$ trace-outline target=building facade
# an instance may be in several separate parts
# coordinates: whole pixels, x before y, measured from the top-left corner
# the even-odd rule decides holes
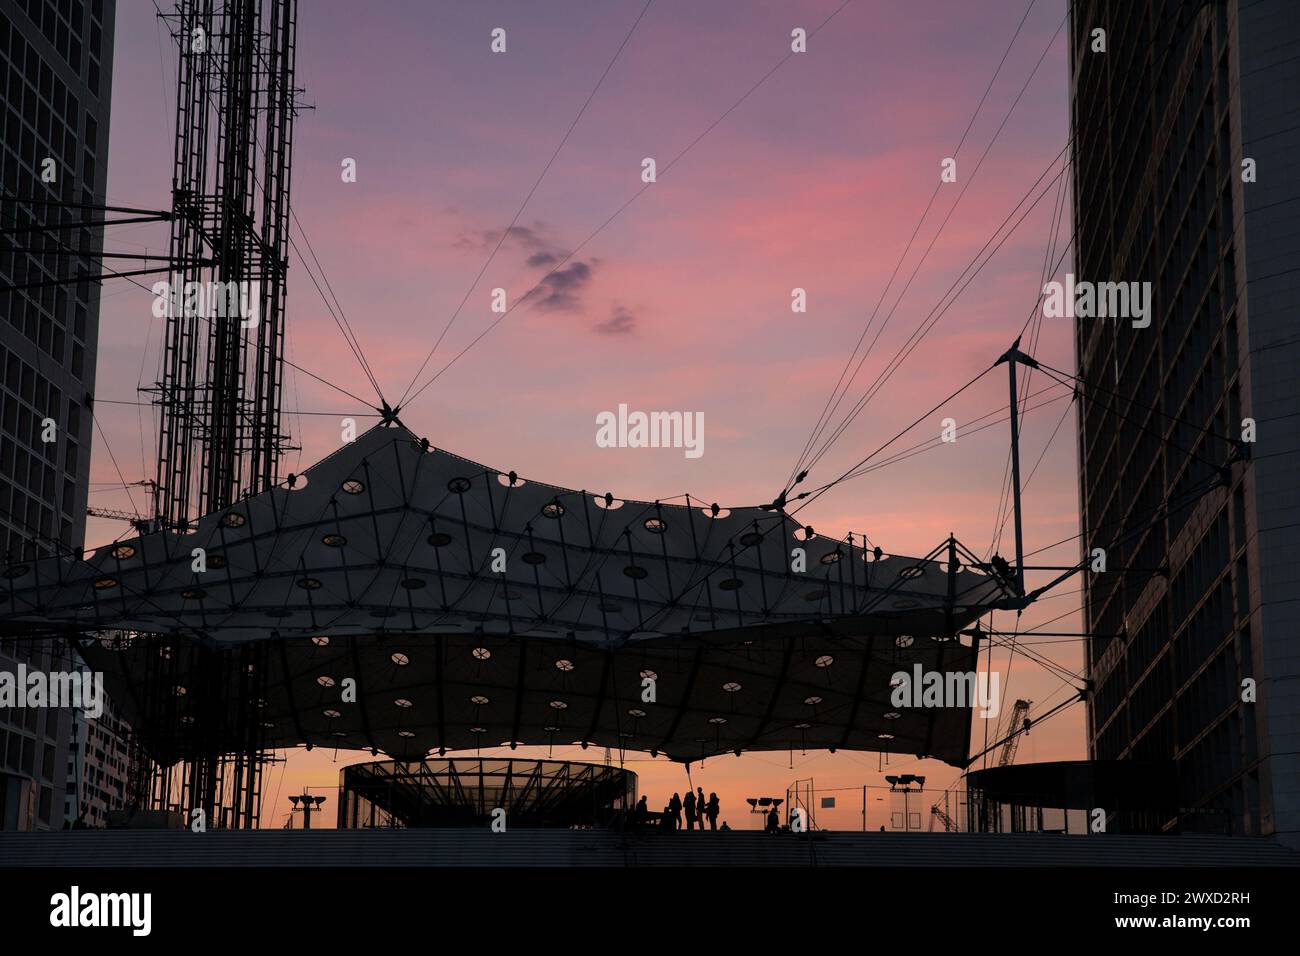
[[[67,769],[68,778],[64,818],[76,826],[103,827],[108,825],[110,812],[126,808],[131,786],[132,759],[130,727],[105,697],[102,713],[93,718],[80,711],[74,711]]]
[[[1300,375],[1300,9],[1288,0],[1073,0],[1070,53],[1076,275],[1080,280],[1151,282],[1152,322],[1145,329],[1123,319],[1076,319],[1075,345],[1082,390],[1078,421],[1083,555],[1105,548],[1108,571],[1087,575],[1085,586],[1090,755],[1095,759],[1174,760],[1182,812],[1166,826],[1300,840]]]
[[[94,387],[99,288],[89,277],[99,274],[102,230],[81,225],[104,217],[89,207],[105,204],[114,13],[112,0],[13,0],[0,7],[0,185],[5,228],[66,222],[65,228],[13,232],[0,241],[0,391],[0,547],[12,560],[83,546],[93,423],[87,406]],[[63,826],[74,715],[68,708],[0,708],[0,828],[45,829]],[[0,644],[0,671],[67,670],[79,666],[68,648],[41,641],[17,639]],[[55,281],[80,276],[82,281]]]

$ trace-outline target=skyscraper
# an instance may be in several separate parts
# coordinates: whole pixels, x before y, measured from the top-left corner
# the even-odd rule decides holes
[[[98,274],[103,231],[83,225],[104,218],[90,207],[105,204],[114,14],[114,3],[96,0],[14,0],[0,10],[0,99],[3,103],[0,172],[4,218],[0,228],[45,227],[8,232],[0,243],[0,286],[14,289],[0,294],[0,546],[11,560],[83,545],[93,425],[88,406],[94,387],[99,287],[88,278]],[[68,708],[0,708],[0,828],[57,828],[63,824],[73,714]],[[75,670],[70,650],[60,643],[19,639],[0,644],[0,672]]]
[[[1176,0],[1077,0],[1071,3],[1070,59],[1076,237],[1074,272],[1079,280],[1150,282],[1153,307],[1148,328],[1123,319],[1076,319],[1075,340],[1083,393],[1079,416],[1083,554],[1105,549],[1107,571],[1087,575],[1085,597],[1088,649],[1090,755],[1097,759],[1174,760],[1182,810],[1171,826],[1300,840],[1300,479],[1300,66],[1300,10],[1288,0],[1180,2]]]

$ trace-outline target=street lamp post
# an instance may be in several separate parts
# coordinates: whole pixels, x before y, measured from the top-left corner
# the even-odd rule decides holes
[[[911,792],[923,792],[926,778],[922,776],[910,774],[888,775],[884,778],[890,785],[891,792],[901,792],[904,796],[904,832],[910,832],[910,809],[909,796]],[[916,784],[916,790],[912,789],[911,784]]]
[[[319,811],[321,806],[327,798],[322,795],[314,796],[309,794],[306,787],[304,791],[301,795],[292,795],[288,798],[294,808],[291,812],[302,812],[304,821],[303,830],[310,830],[312,814]]]

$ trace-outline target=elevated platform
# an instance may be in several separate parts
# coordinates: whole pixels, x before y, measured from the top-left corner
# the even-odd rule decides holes
[[[486,830],[427,829],[423,830],[219,831],[197,834],[186,831],[65,831],[45,833],[0,833],[0,867],[436,867],[649,866],[1060,867],[1298,867],[1300,855],[1270,840],[1201,835],[1160,836],[1132,835],[859,833],[845,832],[817,833],[811,843],[805,836],[744,831],[629,835],[603,830],[517,830],[498,835]]]

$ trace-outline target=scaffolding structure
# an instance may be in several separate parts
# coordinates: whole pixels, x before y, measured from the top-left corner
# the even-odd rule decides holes
[[[195,642],[180,642],[158,635],[122,634],[115,637],[118,651],[135,642],[146,646],[145,658],[150,664],[140,685],[134,689],[141,727],[147,729],[133,766],[136,775],[130,786],[137,806],[180,812],[189,826],[195,823],[197,810],[203,827],[221,829],[256,828],[260,814],[262,775],[273,754],[264,746],[261,709],[266,706],[265,678],[268,658],[264,647],[254,643],[231,652]]]
[[[284,353],[285,280],[288,267],[292,131],[299,91],[294,84],[297,0],[179,0],[173,13],[159,13],[179,46],[169,276],[162,380],[151,388],[160,411],[153,519],[159,530],[186,531],[198,517],[274,486],[287,438],[281,424]],[[200,710],[189,748],[177,754],[163,741],[152,742],[156,760],[145,763],[137,787],[152,809],[202,810],[206,826],[235,828],[257,826],[262,772],[267,759],[256,714],[260,661],[208,661],[199,673],[240,675],[240,686],[183,688]],[[179,688],[168,680],[170,641],[134,636],[157,644],[156,668],[142,689],[141,708],[155,718],[173,704]],[[248,653],[197,647],[185,651],[215,657]]]
[[[171,255],[180,264],[171,272],[163,378],[154,388],[161,411],[155,511],[164,528],[187,529],[192,520],[273,485],[286,439],[281,427],[285,278],[288,266],[290,161],[297,93],[294,83],[296,0],[180,0],[175,13],[163,15],[179,45]]]

